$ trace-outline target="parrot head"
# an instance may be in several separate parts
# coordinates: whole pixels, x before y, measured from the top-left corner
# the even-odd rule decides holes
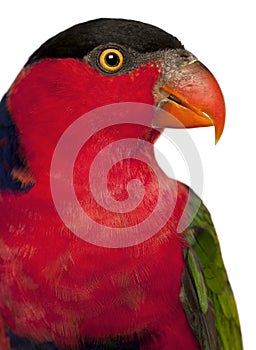
[[[224,130],[225,110],[223,96],[216,80],[206,67],[191,53],[186,50],[177,38],[154,26],[131,20],[111,19],[99,19],[73,26],[50,39],[34,52],[14,83],[9,94],[7,107],[14,117],[22,139],[22,134],[33,134],[35,138],[44,129],[49,143],[53,132],[73,121],[81,114],[98,107],[108,104],[120,102],[140,102],[150,104],[168,112],[156,115],[151,124],[157,128],[180,127],[188,128],[195,127],[214,126],[216,143]],[[50,126],[50,130],[44,127],[46,123]],[[30,130],[29,124],[34,127]],[[35,129],[35,124],[39,129]]]

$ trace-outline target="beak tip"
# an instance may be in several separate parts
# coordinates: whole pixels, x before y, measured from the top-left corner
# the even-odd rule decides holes
[[[216,128],[215,129],[215,144],[216,146],[219,141],[221,136],[222,135],[219,135]]]
[[[223,133],[224,128],[224,124],[222,125],[221,126],[221,127],[215,124],[215,146],[218,143]]]

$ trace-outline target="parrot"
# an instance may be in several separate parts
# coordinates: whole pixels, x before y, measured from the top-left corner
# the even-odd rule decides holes
[[[0,109],[0,350],[81,350],[85,349],[182,350],[241,350],[243,346],[238,313],[235,300],[223,261],[217,235],[209,212],[200,198],[189,186],[166,175],[157,162],[154,151],[155,143],[166,129],[182,129],[214,126],[216,142],[221,138],[225,122],[225,104],[223,94],[215,77],[176,37],[153,25],[134,20],[117,18],[99,18],[75,25],[54,36],[41,45],[29,58],[2,99]],[[129,201],[133,195],[136,203]]]

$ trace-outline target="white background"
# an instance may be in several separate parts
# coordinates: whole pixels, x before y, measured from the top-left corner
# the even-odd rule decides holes
[[[5,1],[1,2],[0,23],[1,49],[0,62],[0,95],[3,95],[31,53],[48,38],[62,30],[77,23],[100,17],[115,17],[135,19],[156,25],[178,37],[189,51],[193,52],[214,74],[222,88],[226,100],[227,114],[226,128],[220,141],[215,147],[212,127],[191,133],[201,155],[204,169],[204,192],[202,196],[211,213],[217,229],[228,274],[237,300],[244,339],[244,349],[249,350],[256,349],[256,340],[255,301],[256,297],[255,274],[256,261],[255,238],[256,231],[254,220],[256,216],[254,198],[256,194],[255,187],[255,136],[256,100],[255,77],[255,9],[252,1],[196,0],[179,1],[177,0],[144,2],[124,0],[88,1],[26,1]],[[175,175],[182,180],[187,181],[182,166]]]

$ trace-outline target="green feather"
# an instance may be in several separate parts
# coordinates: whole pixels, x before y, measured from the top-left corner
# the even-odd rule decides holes
[[[180,297],[187,315],[188,319],[202,349],[217,350],[243,350],[242,340],[236,304],[223,262],[217,236],[209,213],[202,201],[196,215],[184,233],[185,240],[189,243],[189,247],[184,246],[185,266]],[[198,206],[198,198],[191,190],[188,214],[193,213],[196,205]]]
[[[194,278],[194,281],[197,292],[198,297],[201,309],[205,314],[208,308],[208,301],[206,288],[203,277],[198,268],[198,265],[195,257],[193,251],[189,250],[191,251],[188,251],[188,263],[190,266],[190,268]]]

